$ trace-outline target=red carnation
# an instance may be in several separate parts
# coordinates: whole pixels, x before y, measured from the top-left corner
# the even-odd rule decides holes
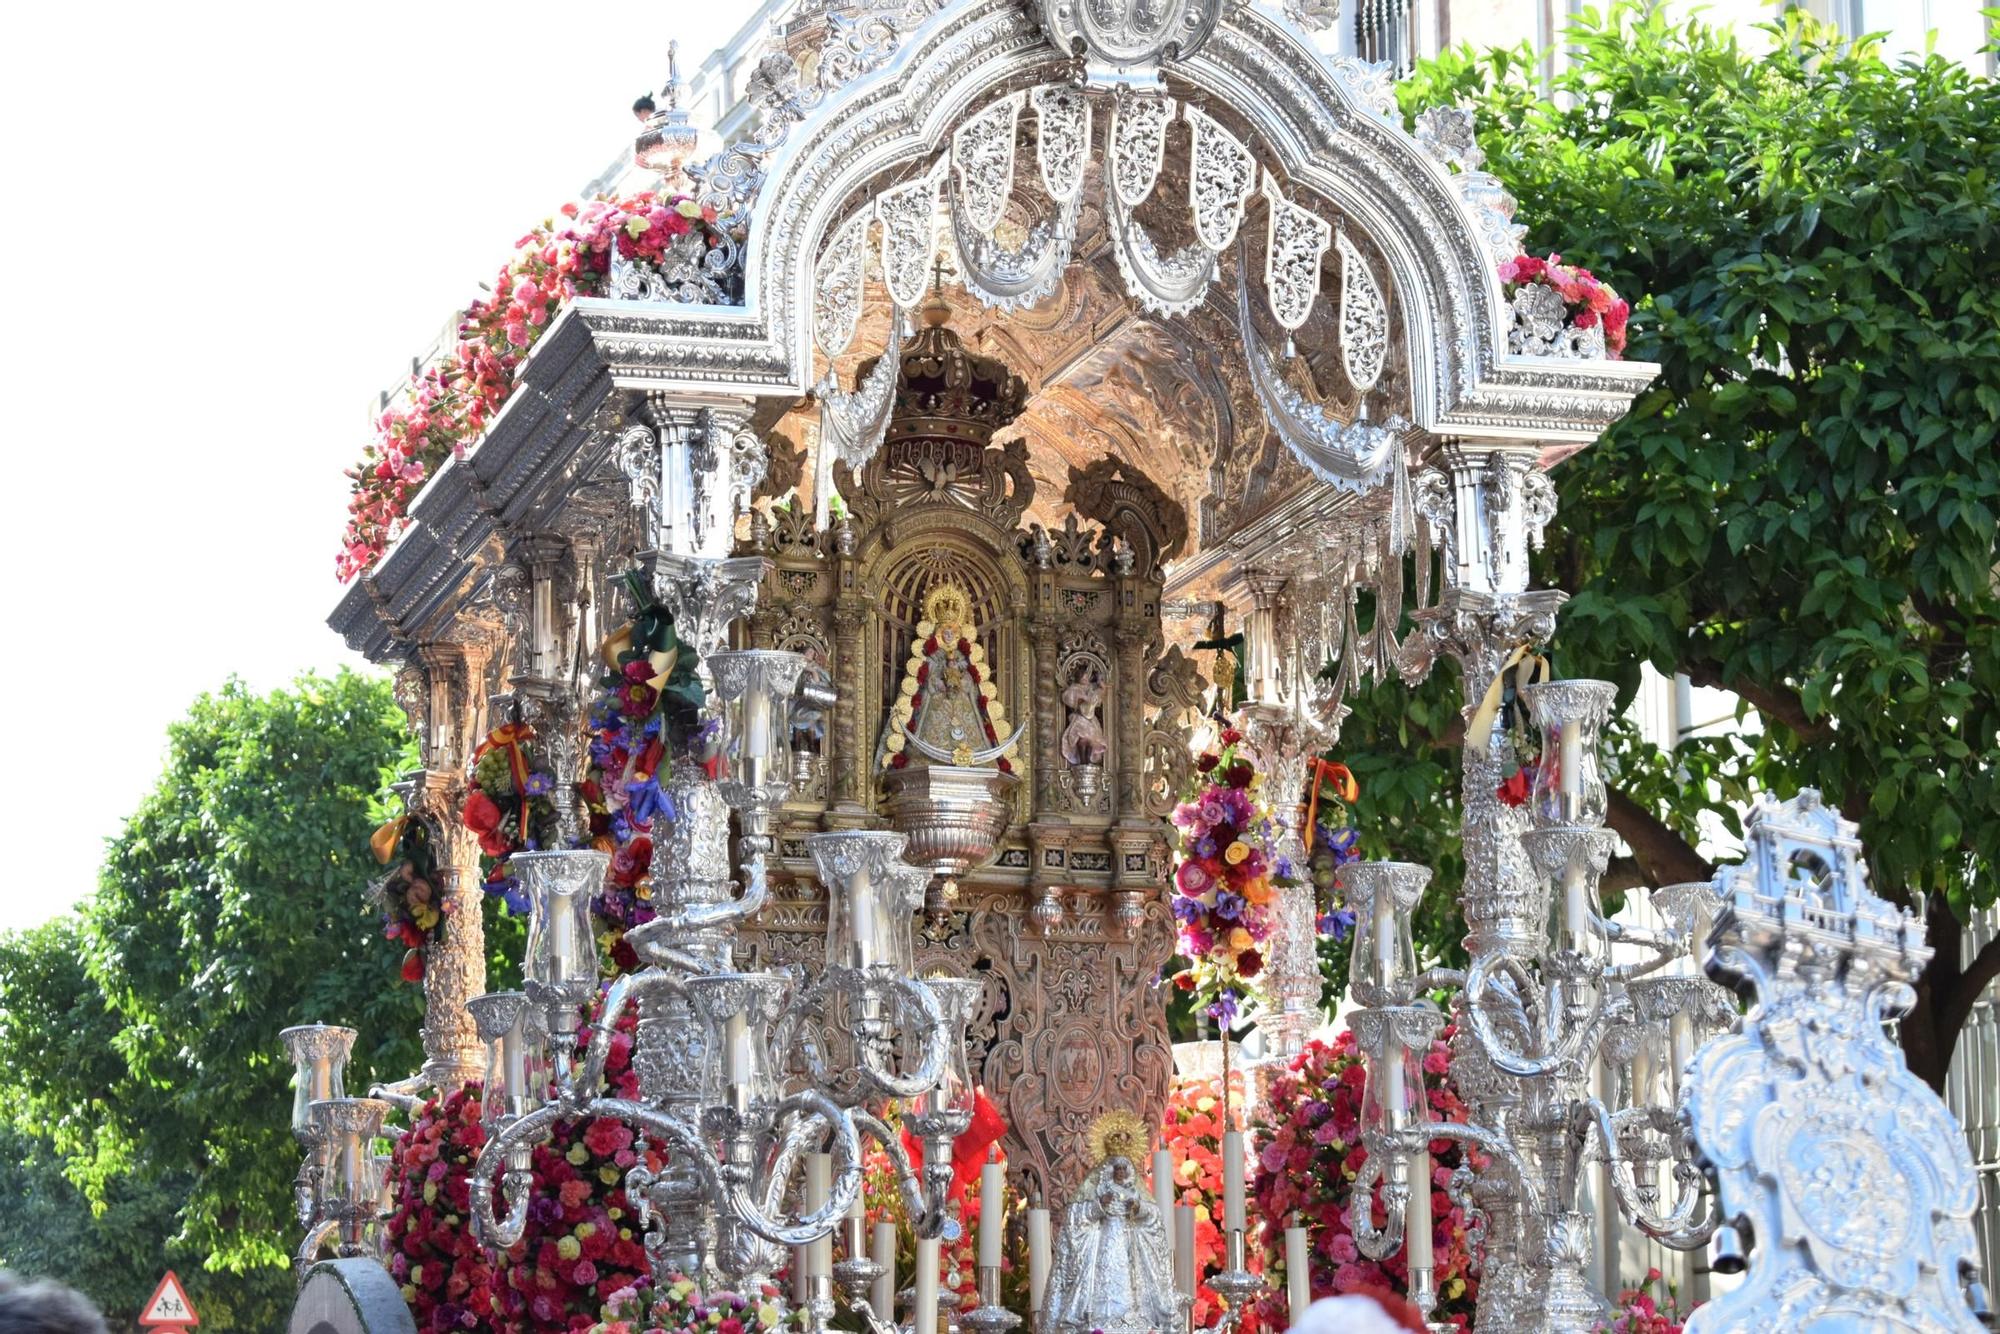
[[[1219,757],[1211,753],[1203,753],[1196,762],[1198,772],[1206,774],[1212,771],[1219,762]]]
[[[1239,976],[1247,980],[1259,976],[1265,963],[1261,956],[1256,950],[1246,950],[1239,954],[1237,960],[1237,971]]]
[[[481,791],[474,789],[468,797],[462,812],[462,823],[470,830],[481,835],[486,835],[497,829],[501,819],[501,812],[495,803]]]
[[[1247,788],[1254,773],[1253,768],[1249,762],[1239,759],[1231,763],[1224,777],[1225,784],[1233,788]]]
[[[424,974],[424,961],[420,951],[413,948],[406,953],[401,968],[401,979],[407,982],[414,983],[421,982]]]
[[[1241,733],[1233,727],[1226,727],[1222,732],[1220,738],[1223,745],[1227,746],[1237,744],[1241,739]]]
[[[1184,971],[1173,975],[1172,982],[1179,990],[1191,992],[1195,989],[1196,984],[1193,971]]]
[[[1531,791],[1531,776],[1529,768],[1523,766],[1505,780],[1496,791],[1497,798],[1505,805],[1518,808],[1528,802]]]

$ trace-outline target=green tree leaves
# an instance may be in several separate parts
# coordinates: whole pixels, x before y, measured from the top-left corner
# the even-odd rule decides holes
[[[2000,826],[2000,597],[1995,590],[2000,451],[2000,104],[1991,83],[1937,58],[1894,65],[1794,11],[1770,27],[1771,49],[1750,54],[1733,37],[1651,8],[1585,12],[1562,40],[1571,61],[1544,100],[1532,52],[1449,52],[1399,89],[1405,112],[1452,101],[1474,105],[1489,166],[1519,199],[1531,250],[1587,265],[1635,303],[1630,356],[1660,362],[1662,377],[1602,442],[1556,469],[1561,508],[1538,580],[1574,592],[1554,646],[1562,672],[1635,682],[1638,660],[1739,693],[1762,721],[1727,748],[1705,744],[1663,757],[1624,734],[1610,759],[1643,811],[1689,839],[1704,809],[1729,824],[1748,792],[1816,786],[1861,825],[1878,887],[1895,899],[1931,907],[1939,953],[1904,1035],[1914,1066],[1937,1081],[1972,997],[2000,970],[2000,947],[1961,973],[1954,918],[1994,899]],[[1694,849],[1647,842],[1621,826],[1638,857],[1630,878],[1655,881]]]
[[[98,891],[79,916],[0,940],[0,1120],[11,1127],[2,1143],[21,1180],[46,1180],[57,1170],[92,1222],[70,1252],[107,1261],[53,1271],[114,1308],[143,1298],[163,1266],[176,1265],[209,1324],[212,1305],[231,1314],[231,1328],[277,1328],[290,1301],[291,1181],[299,1156],[289,1128],[289,1069],[276,1033],[287,1024],[323,1019],[360,1029],[349,1091],[417,1067],[421,993],[394,980],[398,953],[378,940],[378,914],[365,895],[375,869],[366,847],[388,782],[410,759],[406,728],[384,682],[344,672],[258,697],[235,683],[198,700],[169,734],[166,772],[109,848]],[[36,1266],[40,1190],[0,1197],[0,1261]]]

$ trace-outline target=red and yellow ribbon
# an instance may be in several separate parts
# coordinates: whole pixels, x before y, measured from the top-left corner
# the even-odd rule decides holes
[[[525,847],[529,837],[529,813],[530,799],[526,787],[529,771],[523,748],[535,735],[531,726],[519,722],[506,724],[493,730],[474,752],[474,765],[492,749],[505,750],[519,805],[519,843]]]
[[[1309,794],[1304,829],[1306,843],[1309,849],[1316,829],[1316,813],[1323,782],[1331,782],[1335,785],[1337,793],[1343,802],[1352,803],[1358,796],[1358,784],[1348,767],[1343,764],[1315,756],[1308,782]]]

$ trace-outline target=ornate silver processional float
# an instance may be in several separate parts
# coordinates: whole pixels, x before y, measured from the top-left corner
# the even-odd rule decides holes
[[[638,158],[736,228],[684,265],[614,257],[608,297],[578,299],[547,328],[479,447],[441,469],[333,619],[357,650],[394,664],[425,762],[404,797],[434,834],[446,928],[428,948],[424,1071],[358,1100],[341,1088],[350,1029],[288,1029],[299,1080],[301,1272],[322,1252],[373,1254],[388,1181],[372,1145],[394,1108],[481,1079],[489,1137],[476,1165],[470,1227],[492,1248],[524,1235],[531,1149],[559,1121],[608,1116],[663,1152],[626,1176],[653,1269],[742,1285],[791,1260],[813,1323],[846,1309],[876,1334],[952,1319],[935,1286],[953,1152],[980,1084],[1004,1101],[1043,1329],[1143,1334],[1181,1321],[1194,1280],[1164,1273],[1166,1211],[1139,1186],[1137,1147],[1091,1156],[1082,1132],[1119,1108],[1157,1124],[1169,1067],[1156,973],[1168,950],[1161,813],[1189,772],[1187,719],[1205,683],[1173,638],[1231,610],[1245,622],[1250,735],[1287,821],[1353,686],[1456,658],[1466,687],[1464,973],[1417,973],[1407,925],[1427,872],[1389,863],[1347,868],[1370,1121],[1354,1229],[1372,1255],[1406,1244],[1416,1296],[1427,1298],[1428,1140],[1468,1139],[1489,1162],[1451,1187],[1484,1221],[1480,1331],[1586,1331],[1598,1312],[1578,1187],[1587,1163],[1608,1163],[1619,1207],[1653,1237],[1752,1252],[1752,1283],[1697,1327],[1730,1330],[1864,1308],[1894,1328],[1960,1328],[1983,1300],[1967,1242],[1964,1147],[1874,1029],[1922,959],[1907,930],[1867,895],[1849,835],[1836,829],[1786,875],[1657,892],[1672,927],[1649,935],[1609,924],[1595,896],[1611,847],[1595,758],[1610,687],[1558,681],[1530,692],[1544,763],[1528,810],[1496,798],[1511,761],[1485,700],[1553,629],[1561,594],[1528,589],[1528,553],[1555,512],[1545,466],[1594,440],[1655,374],[1497,281],[1521,234],[1459,111],[1401,129],[1386,68],[1321,56],[1308,34],[1334,7],[1221,0],[899,0],[802,4],[750,82],[762,136],[701,163],[674,88],[644,128]],[[640,964],[601,994],[591,909],[608,858],[582,849],[513,855],[533,916],[521,992],[485,993],[478,846],[456,819],[488,708],[506,707],[545,739],[570,847],[593,657],[628,569],[698,659],[722,749],[712,772],[684,762],[661,776],[675,815],[651,853],[655,919],[624,936]],[[1308,890],[1285,900],[1264,1026],[1279,1060],[1298,1051],[1324,1014]],[[857,1210],[864,1143],[886,1152],[918,1239],[919,1271],[902,1309]],[[1455,1073],[1471,1124],[1428,1123],[1411,1060],[1444,1020],[1425,996],[1454,989]],[[1000,1334],[998,1182],[981,1229],[980,1302],[957,1325]],[[933,716],[896,682],[908,644],[911,675],[969,681],[972,712]],[[633,1015],[638,1098],[607,1097],[603,1076],[616,1020]],[[1239,1170],[1219,1294],[1249,1297]],[[1689,1059],[1735,1010],[1693,964],[1759,993],[1739,1031]],[[946,594],[965,636],[932,648],[909,609]],[[943,328],[954,315],[1035,375],[1026,382]],[[885,1119],[893,1102],[924,1150],[918,1172]],[[1589,1092],[1596,1059],[1621,1072],[1615,1106]],[[1069,468],[1064,516],[1035,487]],[[1864,1198],[1865,1237],[1826,1201]]]

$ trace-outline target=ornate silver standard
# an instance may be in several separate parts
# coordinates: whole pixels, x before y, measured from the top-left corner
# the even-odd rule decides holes
[[[1765,800],[1748,817],[1745,862],[1716,874],[1720,913],[1707,935],[1709,975],[1745,991],[1752,1003],[1739,1028],[1698,1053],[1681,1109],[1689,1134],[1714,1183],[1724,1225],[1717,1235],[1716,1268],[1746,1274],[1742,1283],[1692,1313],[1689,1334],[1805,1329],[1978,1332],[1991,1318],[1972,1221],[1979,1188],[1965,1137],[1939,1097],[1910,1073],[1883,1024],[1914,1001],[1911,985],[1929,959],[1921,922],[1872,892],[1855,827],[1808,788],[1788,803]]]

